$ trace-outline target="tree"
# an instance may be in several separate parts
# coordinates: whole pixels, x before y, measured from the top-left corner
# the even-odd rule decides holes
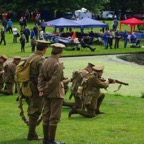
[[[32,10],[37,9],[41,9],[42,7],[46,7],[53,11],[56,10],[63,12],[73,11],[80,8],[84,7],[90,10],[91,11],[95,12],[101,10],[103,5],[104,4],[108,2],[108,0],[82,0],[84,1],[78,0],[46,0],[2,0],[0,1],[1,9],[0,7],[0,12],[12,10],[17,11],[24,11],[26,9]]]

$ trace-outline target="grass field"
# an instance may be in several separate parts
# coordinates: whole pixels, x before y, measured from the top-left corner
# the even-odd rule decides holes
[[[56,138],[59,141],[63,141],[67,144],[142,144],[144,140],[143,134],[144,130],[143,123],[144,119],[143,114],[144,116],[143,106],[144,100],[143,98],[129,97],[124,97],[120,95],[113,95],[107,94],[102,105],[101,110],[106,113],[102,115],[98,115],[94,118],[89,119],[83,117],[79,115],[74,115],[70,118],[68,118],[68,113],[70,109],[66,107],[63,107],[61,122],[59,123]],[[0,144],[38,144],[42,143],[41,141],[37,142],[36,141],[28,142],[26,139],[28,128],[21,119],[19,115],[18,103],[15,100],[17,96],[14,95],[9,97],[5,96],[0,96]],[[37,133],[42,136],[42,125],[40,124],[37,129]],[[23,101],[25,109],[27,104]],[[68,100],[69,92],[66,98]]]

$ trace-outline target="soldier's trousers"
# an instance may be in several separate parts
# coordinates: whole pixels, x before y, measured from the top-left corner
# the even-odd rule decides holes
[[[5,85],[6,89],[5,89],[0,92],[6,95],[9,95],[13,94],[13,89],[14,83],[6,82],[6,87]]]

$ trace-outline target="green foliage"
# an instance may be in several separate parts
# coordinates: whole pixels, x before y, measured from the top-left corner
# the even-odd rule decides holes
[[[83,117],[79,115],[74,115],[70,118],[68,118],[68,113],[70,109],[66,107],[63,107],[61,120],[58,126],[56,137],[56,141],[63,141],[67,144],[125,144],[143,144],[143,133],[144,129],[143,124],[144,118],[143,103],[144,103],[143,99],[133,97],[115,96],[113,95],[107,94],[103,102],[100,110],[106,113],[102,115],[97,115],[96,117],[88,119]],[[0,118],[1,116],[0,125],[0,137],[1,135],[0,143],[3,144],[38,144],[43,142],[41,141],[34,141],[30,142],[26,140],[27,135],[28,131],[28,127],[24,123],[19,115],[18,102],[15,101],[17,95],[9,96],[9,97],[1,95],[0,98]],[[37,128],[37,132],[40,136],[44,136],[43,135],[41,123]],[[27,105],[24,99],[23,101],[24,105],[25,113],[26,114]],[[69,92],[65,99],[68,101]]]

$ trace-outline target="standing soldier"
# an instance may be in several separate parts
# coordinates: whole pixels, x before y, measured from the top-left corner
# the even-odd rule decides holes
[[[64,100],[63,106],[67,106],[72,108],[74,106],[80,109],[82,107],[82,103],[81,96],[78,92],[78,87],[82,85],[81,84],[83,77],[89,73],[90,73],[94,70],[92,68],[94,65],[90,63],[88,63],[87,67],[81,70],[76,71],[73,73],[72,80],[71,92],[70,99],[72,95],[73,97],[74,95],[74,102],[65,102]]]
[[[93,74],[87,74],[83,80],[82,85],[83,89],[82,94],[83,99],[83,103],[86,109],[86,111],[84,110],[80,110],[75,107],[74,106],[70,112],[69,111],[69,116],[70,118],[72,114],[79,114],[85,117],[86,117],[90,118],[95,117],[96,113],[97,105],[97,101],[98,97],[100,94],[100,88],[107,88],[109,84],[109,81],[107,80],[104,82],[102,82],[99,78],[99,76],[101,76],[103,72],[104,67],[102,66],[94,66],[93,69],[94,70]]]
[[[4,81],[6,85],[6,89],[5,89],[0,92],[6,95],[10,95],[13,94],[13,89],[15,82],[14,78],[16,69],[16,67],[20,62],[21,58],[19,57],[14,57],[13,61],[8,63],[4,66]]]
[[[63,50],[64,47],[66,47],[62,44],[56,43],[51,45],[52,47],[51,55],[44,63],[41,69],[41,70],[40,74],[38,78],[38,82],[39,96],[44,96],[44,103],[43,122],[43,129],[44,137],[43,144],[65,144],[62,142],[56,142],[55,139],[56,131],[57,127],[57,123],[59,122],[61,116],[61,112],[63,103],[64,95],[65,95],[63,81],[63,67],[64,69],[63,63],[59,62],[59,58],[61,57]]]
[[[1,55],[0,58],[0,94],[1,92],[1,91],[3,88],[4,83],[3,78],[4,68],[3,63],[4,65],[4,61],[5,63],[8,58],[6,55]]]
[[[43,102],[41,97],[39,97],[38,89],[37,88],[38,81],[38,77],[43,61],[44,63],[45,58],[43,56],[46,52],[48,46],[48,42],[43,40],[38,40],[37,43],[36,49],[37,47],[37,49],[34,54],[29,57],[29,59],[33,59],[35,56],[35,59],[31,62],[30,71],[30,85],[32,93],[32,96],[28,97],[28,107],[29,125],[29,129],[27,139],[30,140],[38,140],[42,138],[38,136],[36,132],[37,121],[39,117],[42,112]]]

